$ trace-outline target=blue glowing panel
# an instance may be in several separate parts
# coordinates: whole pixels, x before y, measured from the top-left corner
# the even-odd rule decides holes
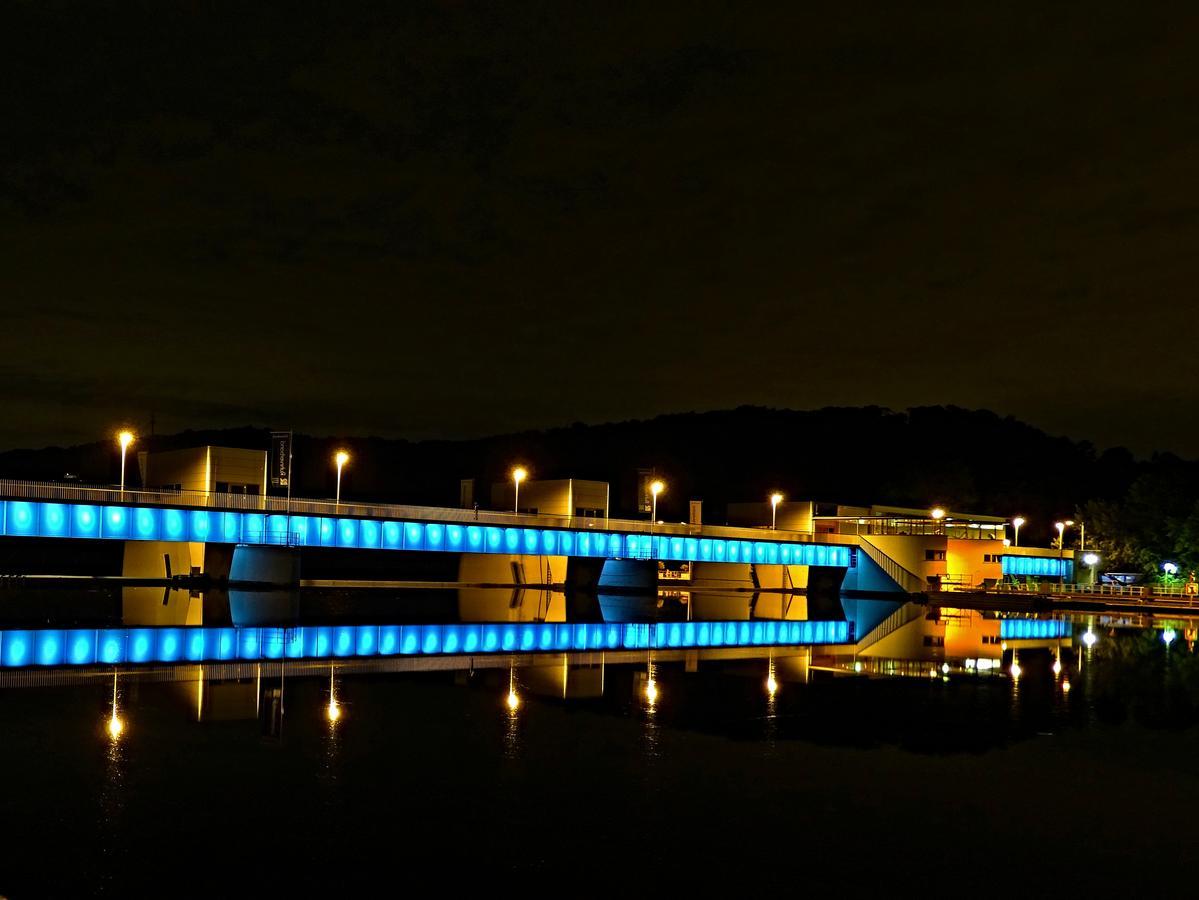
[[[475,653],[480,651],[482,642],[482,630],[480,626],[476,625],[461,625],[462,642],[461,651],[465,653]]]
[[[435,654],[441,652],[442,630],[442,626],[434,625],[421,626],[421,638],[420,649],[423,654]]]
[[[266,530],[269,543],[282,545],[289,542],[289,532],[294,529],[294,520],[285,515],[272,514],[266,517]]]
[[[326,547],[331,547],[336,545],[336,524],[337,520],[329,517],[320,517],[318,521],[319,537],[318,535],[319,546]]]
[[[342,657],[354,655],[356,648],[356,626],[345,625],[332,628],[332,652],[334,656]]]
[[[237,658],[245,660],[255,660],[260,658],[261,649],[260,644],[260,629],[251,627],[239,629],[236,645],[237,649]]]
[[[102,537],[116,539],[125,539],[130,536],[131,520],[130,510],[126,507],[110,506],[102,509],[101,530]]]
[[[59,665],[63,662],[64,658],[63,632],[58,629],[33,632],[36,637],[35,642],[35,664],[48,666]]]
[[[382,528],[382,545],[384,549],[402,549],[403,545],[403,530],[400,523],[393,521],[388,521],[383,523]]]
[[[32,636],[34,632],[26,631],[6,631],[0,641],[0,658],[5,666],[17,667],[30,665],[33,660]]]
[[[287,658],[299,658],[303,656],[305,644],[305,630],[302,626],[289,629],[285,629],[284,640],[284,653]]]
[[[519,552],[521,544],[521,529],[513,528],[505,528],[503,531],[503,542],[504,552],[515,554]]]
[[[487,549],[483,551],[490,554],[496,554],[504,549],[504,528],[495,528],[489,527],[487,531]]]
[[[401,629],[400,654],[413,654],[420,651],[421,630],[419,626],[403,626]]]
[[[359,541],[358,526],[358,522],[353,519],[344,518],[337,520],[337,546],[345,548],[353,548],[358,546]]]
[[[465,545],[465,530],[461,525],[446,525],[445,533],[446,549],[452,551],[461,551]]]
[[[87,665],[93,663],[96,658],[96,632],[92,630],[73,630],[64,633],[66,660],[70,665]]]
[[[418,550],[423,549],[425,536],[423,526],[419,523],[414,523],[410,522],[404,524],[404,548],[410,550]]]
[[[445,528],[442,524],[430,523],[425,526],[425,548],[430,551],[441,551],[445,549]]]
[[[279,659],[284,656],[287,644],[286,637],[286,629],[275,627],[260,628],[260,648],[262,657],[268,659]]]
[[[97,649],[97,657],[99,662],[107,664],[113,664],[125,661],[126,633],[123,629],[103,629],[98,632]]]
[[[101,528],[101,511],[99,507],[88,505],[72,505],[71,510],[71,536],[77,538],[96,538],[100,536]]]
[[[382,655],[393,655],[399,653],[401,628],[396,625],[385,625],[379,627],[379,632],[377,640],[378,652]]]
[[[128,661],[135,664],[148,662],[153,660],[154,640],[154,630],[147,628],[128,629],[127,645],[128,649]]]
[[[184,641],[184,652],[187,660],[196,662],[205,660],[209,658],[208,636],[212,633],[208,630],[201,628],[188,629]]]
[[[559,552],[560,540],[560,533],[558,532],[546,529],[541,532],[541,545],[540,552],[545,555],[555,555]]]
[[[466,548],[471,551],[476,552],[483,552],[485,545],[485,539],[489,542],[490,536],[486,534],[484,529],[479,526],[468,526],[466,530]]]
[[[448,654],[458,653],[462,650],[463,642],[462,626],[455,624],[442,625],[442,641],[441,652]]]
[[[41,503],[39,535],[47,537],[64,537],[68,535],[69,531],[67,507],[61,504]]]
[[[224,543],[236,543],[240,542],[242,537],[241,533],[243,521],[240,513],[232,512],[222,512],[220,516],[219,532]]]
[[[187,539],[185,515],[183,511],[175,509],[161,509],[162,525],[161,539],[169,541],[182,541]],[[260,524],[255,531],[260,534],[262,529]]]
[[[156,660],[162,662],[175,662],[184,656],[185,644],[183,633],[179,628],[166,628],[157,631],[157,644],[154,654]]]
[[[27,536],[34,535],[37,530],[37,522],[38,504],[25,501],[8,501],[5,528],[6,535],[15,536]]]
[[[539,553],[540,547],[540,532],[536,529],[523,529],[522,534],[522,549],[525,554],[535,554]]]
[[[359,521],[359,546],[364,549],[379,549],[381,545],[381,523],[373,520],[364,519]]]
[[[559,545],[559,554],[566,556],[574,555],[577,542],[577,535],[573,532],[565,531],[559,533],[558,539]]]
[[[198,542],[207,542],[213,534],[212,514],[206,510],[192,510],[189,516],[188,527],[189,539]]]

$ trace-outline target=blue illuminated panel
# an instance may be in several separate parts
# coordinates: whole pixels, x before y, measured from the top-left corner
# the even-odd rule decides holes
[[[1003,575],[1013,575],[1043,577],[1062,577],[1072,574],[1073,560],[1045,557],[1003,555],[1001,567]]]
[[[601,531],[569,531],[550,529],[388,521],[346,517],[314,517],[188,508],[114,506],[10,500],[0,502],[0,535],[269,544],[289,542],[297,545],[365,549],[401,549],[430,552],[462,552],[695,561],[849,567],[851,560],[850,547],[812,543],[725,540],[673,535],[651,535]],[[1004,574],[1059,575],[1068,568],[1071,562],[1044,558],[1004,556]]]
[[[851,624],[845,621],[738,621],[730,622],[680,622],[641,624],[591,623],[521,623],[304,626],[292,628],[264,627],[231,628],[175,627],[0,631],[0,668],[104,664],[140,664],[240,660],[386,657],[403,655],[516,654],[547,652],[842,644],[854,640]],[[1027,620],[1004,620],[1002,628],[1043,629],[1065,623]]]
[[[1002,639],[1055,639],[1068,637],[1072,636],[1072,623],[1065,620],[1010,619],[1000,619],[1000,635]]]

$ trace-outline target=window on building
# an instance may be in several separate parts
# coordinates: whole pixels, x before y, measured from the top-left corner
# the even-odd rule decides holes
[[[939,550],[927,549],[925,552],[925,557],[926,561],[944,561],[946,557],[946,552],[943,550]]]
[[[575,517],[594,518],[598,518],[603,516],[603,509],[595,508],[575,507]]]

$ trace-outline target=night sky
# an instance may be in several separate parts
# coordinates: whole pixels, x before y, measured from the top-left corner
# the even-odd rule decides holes
[[[451,437],[750,404],[778,406],[962,404],[1020,416],[1053,433],[1199,455],[1194,327],[1199,266],[1199,80],[1194,79],[1199,8],[1104,2],[1057,4],[840,4],[546,3],[77,3],[9,2],[0,29],[0,448],[97,439],[121,421],[164,430],[252,423],[326,433]]]

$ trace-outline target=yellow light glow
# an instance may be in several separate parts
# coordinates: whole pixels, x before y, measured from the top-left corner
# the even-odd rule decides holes
[[[665,484],[660,480],[656,480],[651,483],[650,488],[651,494],[656,497],[665,490]]]
[[[773,674],[768,676],[766,683],[767,692],[772,696],[778,691],[778,683]]]
[[[527,477],[527,470],[522,467],[515,467],[512,472],[512,477],[515,483],[523,482]]]
[[[1071,685],[1068,680],[1064,680],[1061,685],[1064,693],[1068,693],[1071,689]]]
[[[645,695],[647,700],[651,705],[655,703],[659,695],[655,680],[651,678],[646,682]]]
[[[855,673],[860,673],[863,667],[861,661],[855,661],[853,666]]]
[[[518,709],[520,703],[520,699],[517,693],[511,688],[506,697],[506,704],[509,711],[514,712]]]
[[[931,517],[936,520],[939,520],[945,517],[946,513],[944,509],[940,507],[934,507],[931,511]]]
[[[1018,679],[1021,675],[1022,670],[1018,663],[1013,660],[1010,668],[1010,672],[1013,680]]]
[[[107,730],[112,739],[116,740],[120,737],[124,730],[124,724],[122,720],[119,716],[114,714],[108,721]]]
[[[135,440],[135,436],[131,431],[123,430],[117,435],[118,442],[122,450],[126,450]]]
[[[1055,659],[1052,669],[1055,676],[1060,675],[1062,671],[1062,665],[1060,657]]]
[[[1012,524],[1017,528],[1021,527],[1025,524],[1026,520],[1023,516],[1017,516],[1012,520]]]
[[[770,495],[770,500],[771,504],[776,507],[784,499],[781,493],[776,492]]]
[[[340,470],[349,460],[350,456],[345,450],[340,450],[336,452],[334,459],[337,466]]]
[[[342,714],[341,708],[336,700],[331,700],[328,705],[326,711],[328,721],[332,724],[338,722]]]

